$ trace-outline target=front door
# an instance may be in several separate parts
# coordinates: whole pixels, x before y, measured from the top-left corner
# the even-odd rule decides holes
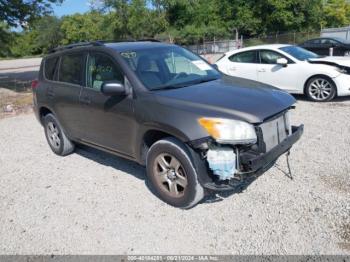
[[[83,108],[82,118],[84,119],[84,133],[83,140],[90,143],[125,155],[132,156],[134,152],[132,148],[132,140],[135,136],[136,128],[136,123],[134,119],[133,108],[133,100],[132,95],[112,96],[106,96],[101,91],[102,84],[106,81],[113,81],[125,84],[125,78],[114,59],[106,54],[100,53],[90,53],[87,60],[86,75],[86,85],[82,90],[80,97],[80,101]]]
[[[260,53],[260,63],[257,70],[258,74],[258,81],[267,84],[274,86],[286,91],[290,92],[294,92],[298,91],[299,87],[298,80],[299,79],[298,74],[298,64],[292,61],[281,54],[275,51],[271,50],[260,50],[259,55]],[[284,58],[288,59],[288,64],[285,66],[277,64],[277,59]]]

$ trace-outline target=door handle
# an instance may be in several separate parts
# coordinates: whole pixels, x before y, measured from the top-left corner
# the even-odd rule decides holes
[[[230,66],[229,71],[236,71],[236,67],[231,67]]]
[[[82,97],[79,99],[81,103],[86,104],[90,104],[91,102],[91,100],[89,96],[85,96],[83,97]]]
[[[258,72],[266,72],[266,69],[259,69]]]

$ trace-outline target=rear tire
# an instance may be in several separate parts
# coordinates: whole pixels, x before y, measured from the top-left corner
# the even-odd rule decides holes
[[[174,138],[165,138],[154,143],[149,150],[146,163],[147,175],[148,178],[152,187],[159,198],[170,205],[186,209],[194,206],[204,198],[204,189],[198,181],[198,176],[187,149],[183,143]]]
[[[44,123],[45,135],[48,143],[53,152],[58,155],[63,156],[67,155],[73,152],[75,148],[75,147],[74,143],[68,139],[58,121],[52,113],[48,114],[44,117]]]
[[[309,100],[317,102],[327,102],[333,99],[336,95],[336,86],[332,80],[326,77],[322,76],[315,76],[308,80],[307,85],[306,83],[305,93]]]

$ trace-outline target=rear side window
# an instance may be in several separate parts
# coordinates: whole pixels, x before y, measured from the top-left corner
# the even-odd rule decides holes
[[[45,78],[49,80],[54,80],[54,76],[55,74],[56,68],[58,64],[59,57],[53,57],[45,60],[45,66],[44,68]]]
[[[71,54],[67,55],[63,55],[61,61],[59,76],[59,81],[64,82],[80,85],[82,85],[83,75],[84,62],[84,58],[83,54]]]
[[[232,62],[243,63],[257,63],[257,55],[256,51],[246,51],[248,52],[244,52],[233,55],[230,58],[229,56],[229,60]]]
[[[314,39],[307,42],[309,44],[320,44],[321,40],[319,39]]]

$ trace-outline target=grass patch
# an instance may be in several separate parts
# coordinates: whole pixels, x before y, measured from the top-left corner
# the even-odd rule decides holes
[[[33,104],[33,95],[31,91],[25,92],[17,92],[10,90],[2,88],[0,88],[0,118],[7,116],[15,115],[31,111]],[[7,107],[9,107],[13,110],[7,111]]]

